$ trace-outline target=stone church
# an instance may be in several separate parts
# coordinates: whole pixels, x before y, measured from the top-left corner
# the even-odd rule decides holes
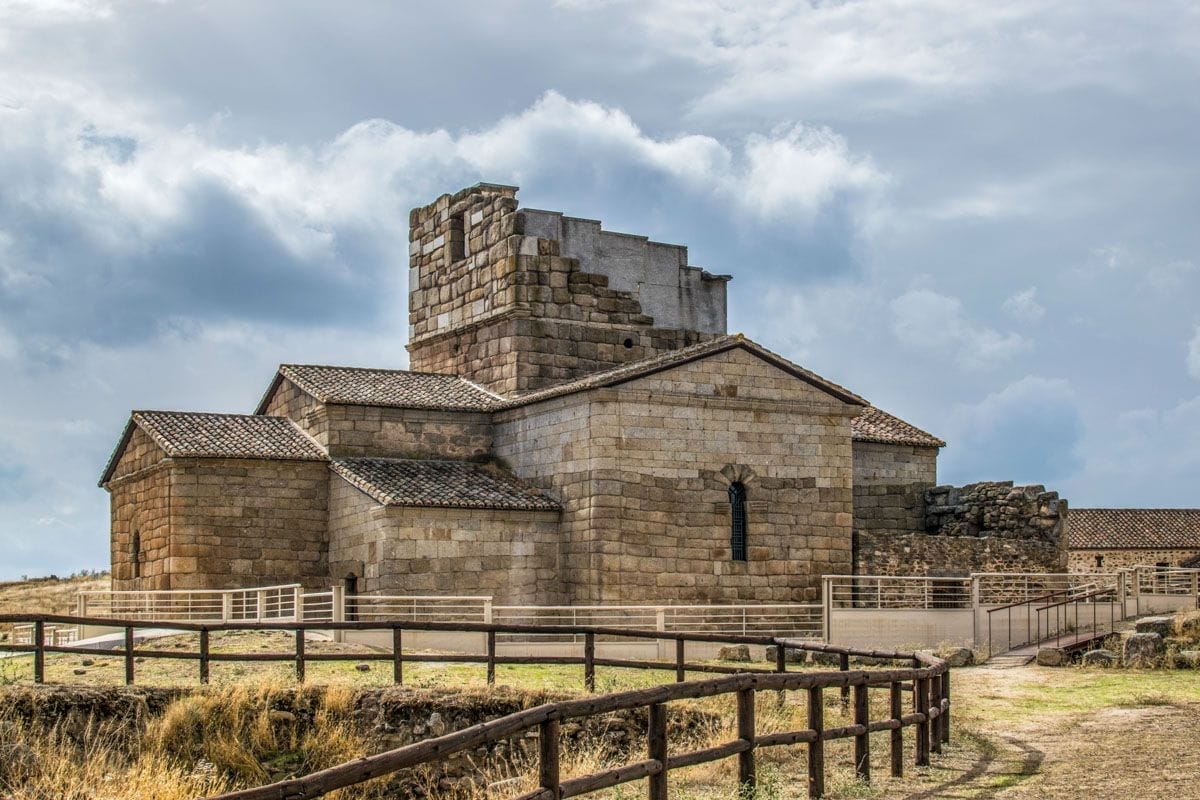
[[[946,516],[945,491],[930,502],[941,440],[871,405],[859,395],[726,329],[726,277],[688,265],[687,248],[605,230],[595,221],[518,207],[515,187],[480,184],[412,211],[410,219],[410,371],[292,364],[279,366],[254,414],[134,411],[100,482],[110,493],[113,588],[220,588],[298,582],[316,588],[344,584],[360,593],[492,595],[500,603],[687,602],[798,602],[818,599],[821,575],[904,568],[911,558],[945,561],[942,533],[970,540],[962,568],[1065,566],[1064,504],[1037,486],[975,493],[1019,499],[1030,508],[1005,542]],[[971,505],[955,496],[954,510]]]

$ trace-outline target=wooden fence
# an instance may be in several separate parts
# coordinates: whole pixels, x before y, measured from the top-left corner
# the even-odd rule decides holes
[[[914,763],[924,767],[950,735],[950,672],[947,663],[929,654],[851,649],[775,637],[671,633],[598,627],[399,622],[158,623],[50,615],[0,615],[0,622],[32,623],[36,627],[33,645],[0,645],[0,650],[33,653],[35,682],[44,682],[46,652],[124,656],[126,683],[135,680],[135,658],[196,659],[201,682],[207,682],[212,661],[294,661],[297,680],[304,680],[306,662],[375,659],[392,661],[394,681],[402,683],[404,662],[472,662],[486,664],[488,683],[494,682],[496,664],[582,664],[584,687],[594,692],[596,666],[675,670],[675,684],[548,704],[298,778],[222,795],[214,800],[288,800],[316,797],[403,769],[441,761],[454,754],[538,730],[538,788],[516,800],[559,800],[646,778],[651,800],[666,800],[669,771],[736,756],[739,784],[752,790],[756,781],[755,750],[765,747],[801,744],[807,745],[809,797],[823,797],[825,778],[824,742],[853,737],[855,773],[861,780],[870,781],[870,733],[889,731],[890,773],[898,778],[904,771],[903,727],[915,727]],[[562,721],[643,708],[648,716],[647,759],[565,781],[560,778],[560,725]],[[737,738],[720,745],[686,753],[669,754],[666,719],[669,701],[735,695]],[[755,721],[756,694],[763,692],[804,691],[807,702],[807,728],[792,731],[757,733]],[[777,647],[773,669],[685,662],[687,642],[714,642]],[[336,630],[391,630],[391,653],[306,653],[305,632]],[[211,632],[232,630],[282,630],[294,632],[294,651],[289,653],[212,653],[209,646]],[[486,654],[404,654],[404,630],[431,630],[486,634]],[[582,656],[496,656],[497,634],[571,635],[584,639]],[[104,625],[124,630],[124,647],[117,650],[46,645],[43,633],[46,624]],[[596,637],[674,640],[676,657],[673,662],[599,658],[595,654]],[[197,652],[134,650],[134,631],[143,626],[199,633]],[[788,650],[815,651],[838,656],[838,671],[787,672]],[[847,706],[853,694],[853,725],[825,727],[823,691],[837,688]],[[849,670],[851,657],[907,662],[907,669]],[[888,717],[870,719],[870,689],[888,691]],[[685,682],[685,672],[736,673],[717,679]],[[911,709],[906,713],[903,692],[911,693]]]

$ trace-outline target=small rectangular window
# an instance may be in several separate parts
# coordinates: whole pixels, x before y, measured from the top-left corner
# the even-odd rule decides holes
[[[728,489],[731,511],[731,530],[730,534],[731,550],[731,558],[735,561],[748,561],[748,550],[747,546],[748,526],[746,503],[746,489],[744,484],[740,482],[734,482]]]
[[[465,222],[465,214],[457,214],[450,217],[447,232],[447,244],[449,261],[453,263],[463,259],[467,256]]]

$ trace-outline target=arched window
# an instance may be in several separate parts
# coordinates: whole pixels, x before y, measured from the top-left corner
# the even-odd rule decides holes
[[[132,566],[132,577],[136,579],[141,577],[141,548],[140,533],[135,529],[131,538],[130,555]]]
[[[748,525],[746,504],[747,498],[745,485],[739,481],[731,484],[728,489],[731,511],[731,528],[730,539],[732,561],[748,561],[747,546]]]

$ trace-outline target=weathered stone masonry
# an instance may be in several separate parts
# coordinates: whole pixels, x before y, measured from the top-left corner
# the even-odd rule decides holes
[[[724,334],[726,276],[713,276],[686,266],[686,249],[674,271],[692,296],[704,296],[707,308],[703,330],[684,325],[696,317],[662,300],[662,282],[650,284],[647,294],[680,325],[666,328],[646,313],[633,291],[611,289],[609,275],[582,271],[580,260],[560,254],[560,240],[525,234],[527,213],[536,219],[536,228],[550,235],[549,212],[517,212],[516,188],[482,184],[413,211],[410,220],[410,362],[413,370],[461,375],[502,394],[537,390]],[[612,262],[595,242],[585,255],[598,270]],[[585,248],[591,239],[580,235],[567,238],[572,247]],[[636,269],[647,270],[645,259]]]
[[[991,484],[935,489],[937,452],[945,442],[867,404],[866,400],[740,336],[726,336],[726,277],[689,265],[686,248],[605,230],[595,221],[518,207],[515,187],[480,184],[413,211],[410,217],[409,312],[411,370],[282,364],[253,415],[135,412],[101,482],[112,492],[112,556],[115,588],[220,588],[292,582],[321,587],[351,579],[359,591],[395,594],[484,594],[504,603],[812,602],[818,599],[822,576],[830,573],[939,574],[980,570],[1062,569],[1061,503],[1051,494]],[[730,485],[736,482],[746,491],[746,560],[731,549]]]
[[[923,492],[917,507],[904,509],[906,520],[915,520],[918,513],[923,519],[923,530],[869,527],[857,531],[855,570],[858,574],[964,576],[974,572],[1065,572],[1067,566],[1066,501],[1041,486],[1014,487],[1012,482],[983,482],[960,487],[939,486]]]

